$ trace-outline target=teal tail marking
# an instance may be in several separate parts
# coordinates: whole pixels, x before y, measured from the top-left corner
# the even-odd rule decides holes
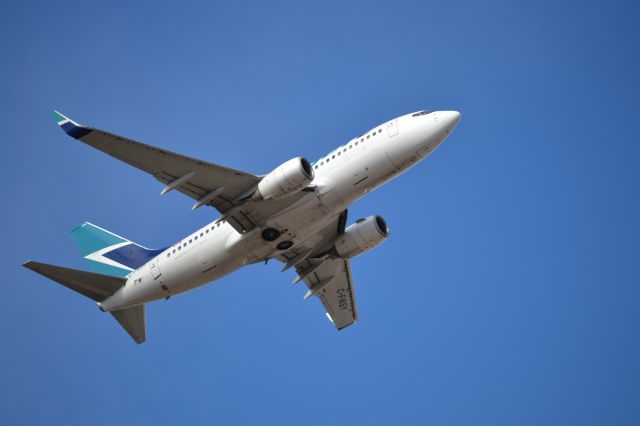
[[[70,232],[80,250],[81,254],[85,259],[91,271],[109,275],[123,277],[129,274],[133,270],[120,264],[104,256],[108,252],[125,244],[130,244],[128,240],[92,224],[87,221]]]
[[[142,266],[166,249],[153,250],[145,248],[111,232],[90,223],[86,222],[73,230],[71,234],[79,247],[82,255],[88,263],[90,270],[94,272],[116,276],[123,277]]]

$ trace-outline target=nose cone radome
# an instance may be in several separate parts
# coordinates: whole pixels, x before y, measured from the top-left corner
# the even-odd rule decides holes
[[[439,111],[437,114],[438,122],[442,123],[446,127],[449,132],[453,130],[457,125],[460,121],[461,115],[458,111]]]

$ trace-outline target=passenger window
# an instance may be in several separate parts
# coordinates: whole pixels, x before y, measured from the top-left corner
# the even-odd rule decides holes
[[[195,236],[194,240],[196,240],[197,242],[198,236]]]
[[[179,252],[181,250],[181,246],[179,246],[178,249]]]
[[[352,149],[352,146],[354,145],[349,145],[349,149]]]
[[[356,147],[358,145],[358,141],[356,141],[355,143]]]
[[[222,222],[218,222],[217,225],[217,227],[220,227],[220,223]]]
[[[340,156],[341,154],[341,153],[339,150],[337,155]]]
[[[334,156],[333,154],[332,159],[335,159],[335,155]]]
[[[203,237],[203,233],[201,231],[200,236],[201,237]]]
[[[371,138],[370,137],[370,135],[367,135],[367,139]]]
[[[166,254],[168,255],[165,257],[170,257],[171,253],[170,252]]]
[[[191,244],[193,240],[191,238],[189,241],[189,244]]]
[[[206,233],[209,233],[209,229],[206,229]]]
[[[174,255],[176,253],[176,249],[174,249],[173,252]]]

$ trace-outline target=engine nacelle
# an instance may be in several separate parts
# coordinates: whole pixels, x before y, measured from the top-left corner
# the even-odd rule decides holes
[[[296,157],[284,163],[262,178],[258,185],[257,193],[262,199],[269,200],[273,200],[285,197],[301,190],[311,182],[314,178],[314,170],[308,160],[302,157]]]
[[[375,215],[360,220],[346,228],[345,232],[337,237],[335,243],[335,248],[337,252],[341,257],[350,258],[358,255],[370,250],[384,241],[389,235],[389,231],[385,221],[381,216]]]

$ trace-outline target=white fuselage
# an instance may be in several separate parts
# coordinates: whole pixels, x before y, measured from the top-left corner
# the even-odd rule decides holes
[[[277,241],[265,241],[261,236],[261,231],[268,227],[286,230],[286,239],[293,242],[293,247],[316,237],[318,233],[355,200],[397,176],[428,156],[447,137],[459,120],[459,113],[452,111],[410,114],[391,120],[348,142],[314,163],[315,178],[312,183],[316,188],[314,192],[308,192],[297,201],[247,233],[241,234],[225,221],[215,221],[177,242],[149,262],[130,274],[125,285],[113,295],[99,304],[102,310],[110,311],[169,297],[214,281],[246,265],[276,256],[279,252],[276,247]]]

